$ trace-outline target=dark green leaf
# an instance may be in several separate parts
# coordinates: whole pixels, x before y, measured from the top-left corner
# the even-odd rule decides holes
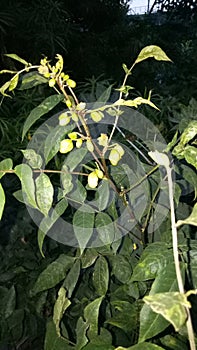
[[[41,222],[39,227],[38,234],[38,243],[41,255],[44,257],[44,255],[42,249],[44,239],[47,233],[60,216],[63,214],[66,209],[68,205],[68,203],[66,199],[64,197],[63,199],[59,201],[53,209],[52,214],[51,216],[44,217]]]
[[[5,194],[2,186],[0,183],[0,220],[1,220],[3,213],[5,202]]]
[[[114,224],[112,220],[108,214],[104,213],[101,212],[96,215],[95,223],[96,229],[98,233],[98,243],[99,241],[105,245],[110,244],[116,239],[116,229]]]
[[[130,303],[126,301],[117,300],[110,303],[115,308],[116,312],[115,312],[113,317],[107,320],[106,323],[110,324],[119,328],[123,330],[127,333],[131,333],[134,328],[136,327],[137,323],[137,309],[135,305]]]
[[[22,154],[23,152],[24,157],[28,162],[30,166],[34,169],[41,169],[42,163],[43,163],[42,158],[40,155],[35,152],[35,150],[31,149],[25,149],[27,150],[22,150]]]
[[[83,211],[84,207],[80,207],[75,213],[73,217],[73,224],[75,235],[79,244],[79,246],[82,254],[83,251],[86,247],[91,236],[93,232],[94,222],[94,213]]]
[[[61,184],[63,188],[64,195],[65,195],[71,191],[73,189],[72,176],[66,164],[65,163],[62,167],[61,172],[62,170],[61,177]]]
[[[32,290],[31,294],[33,295],[45,290],[52,288],[65,278],[67,272],[72,266],[75,260],[76,259],[67,255],[61,254],[54,262],[50,263],[44,271],[42,271],[37,280]]]
[[[109,181],[103,180],[101,183],[98,188],[98,196],[97,203],[99,211],[102,211],[107,208],[107,204],[108,204],[110,194],[109,187]]]
[[[6,319],[7,326],[9,330],[9,337],[16,343],[18,343],[22,336],[24,328],[24,310],[22,309],[16,309],[18,310],[14,310],[12,314],[9,318]]]
[[[172,252],[168,247],[168,246],[162,243],[159,244],[155,243],[157,244],[152,244],[146,248],[143,252],[139,262],[138,263],[135,267],[131,278],[132,281],[142,281],[154,279],[165,267],[167,265],[170,263],[173,265],[173,256]]]
[[[55,326],[53,321],[50,321],[47,323],[46,332],[44,346],[44,350],[73,350],[73,346],[69,346],[69,342],[65,340],[65,339],[61,337],[61,338],[57,335]]]
[[[80,147],[82,148],[71,150],[73,151],[68,154],[67,158],[64,163],[65,164],[68,166],[69,166],[70,171],[73,171],[81,162],[87,153],[87,148],[85,147]]]
[[[76,183],[77,185],[77,186],[75,190],[70,194],[66,197],[69,198],[71,198],[71,201],[73,201],[73,203],[83,204],[87,196],[87,192],[85,188],[79,180],[78,179]],[[85,211],[88,211],[88,207],[87,205],[87,210]],[[85,206],[82,207],[85,209]],[[92,210],[89,211],[92,212]]]
[[[89,248],[87,249],[86,249],[81,257],[82,267],[83,268],[87,268],[93,265],[99,254],[94,248]]]
[[[97,100],[93,105],[92,109],[96,109],[105,104],[109,101],[111,93],[112,88],[114,84],[111,85],[101,94]]]
[[[125,256],[121,255],[115,255],[110,259],[112,266],[112,274],[114,274],[117,279],[121,282],[124,283],[128,282],[129,278],[130,278],[132,273],[132,269],[130,264],[128,260]]]
[[[28,73],[22,76],[21,83],[18,89],[19,90],[24,90],[29,89],[33,87],[41,84],[49,82],[47,81],[49,80],[45,78],[37,72],[35,71]]]
[[[87,305],[84,310],[84,317],[89,327],[87,334],[89,339],[91,340],[93,338],[98,335],[98,325],[99,311],[101,303],[103,299],[103,297],[99,297]]]
[[[38,206],[41,212],[46,216],[48,215],[48,213],[52,206],[53,200],[54,191],[53,186],[49,178],[46,174],[42,173],[37,177],[36,182],[36,197]]]
[[[122,347],[121,346],[115,349],[116,350],[163,350],[165,349],[155,344],[143,342],[144,343],[137,344],[128,348]]]
[[[84,350],[114,350],[115,348],[111,345],[109,344],[108,346],[107,344],[103,345],[95,345],[95,343],[93,342],[91,342],[82,349]]]
[[[20,164],[15,167],[16,174],[19,178],[21,182],[23,195],[24,196],[24,200],[26,204],[32,206],[33,208],[37,208],[37,204],[35,198],[35,186],[33,178],[33,173],[31,168],[26,164]]]
[[[6,319],[10,316],[11,316],[15,309],[16,303],[16,295],[15,288],[16,287],[12,286],[7,293],[6,297],[4,299],[3,311],[2,309],[1,312]]]
[[[94,268],[93,279],[93,284],[95,288],[97,293],[99,296],[103,296],[107,293],[109,281],[109,268],[107,260],[102,256],[99,256],[97,260]]]
[[[77,260],[72,267],[67,275],[65,280],[63,284],[63,285],[66,289],[67,290],[68,298],[71,298],[73,292],[75,288],[79,278],[80,274],[80,260]]]
[[[55,303],[54,307],[53,316],[53,320],[56,327],[56,331],[59,337],[61,336],[60,327],[60,323],[65,311],[69,307],[71,303],[70,301],[66,296],[66,290],[62,287],[61,287],[58,292],[58,297]]]
[[[46,163],[47,164],[58,152],[60,148],[60,142],[62,139],[64,135],[73,130],[74,126],[74,124],[70,124],[68,125],[63,127],[59,125],[58,125],[53,129],[49,132],[46,138],[44,146],[44,155]]]
[[[47,97],[41,104],[33,109],[26,120],[24,124],[22,136],[22,139],[24,139],[24,137],[27,132],[36,121],[42,116],[47,113],[52,109],[60,102],[64,99],[63,95],[54,95]]]

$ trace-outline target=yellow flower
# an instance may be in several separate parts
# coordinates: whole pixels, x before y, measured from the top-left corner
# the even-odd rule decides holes
[[[121,158],[120,154],[116,149],[112,149],[110,152],[109,159],[112,165],[115,166],[116,166]]]
[[[95,172],[98,178],[101,179],[103,178],[103,172],[99,169],[95,169]]]
[[[90,114],[90,115],[93,121],[98,122],[103,118],[104,118],[104,114],[100,111],[95,111]]]
[[[70,152],[73,148],[73,143],[71,139],[65,139],[61,141],[60,144],[60,148],[59,152],[64,154]]]
[[[96,188],[98,184],[98,177],[95,171],[91,172],[88,176],[88,184],[90,188]]]
[[[77,139],[76,144],[76,148],[80,148],[82,146],[83,140],[81,139]]]
[[[87,148],[89,152],[93,152],[94,151],[94,147],[92,142],[90,141],[92,140],[87,140],[86,143]]]
[[[59,117],[59,125],[64,126],[68,124],[69,124],[70,120],[70,118],[66,113],[62,113]]]
[[[71,140],[76,140],[77,138],[77,133],[75,132],[71,132],[73,133],[69,133],[68,135]]]
[[[66,81],[68,86],[72,88],[75,88],[76,86],[76,82],[74,80],[70,79],[69,79]]]
[[[101,132],[101,136],[97,138],[98,141],[100,146],[106,147],[108,144],[108,136],[106,134],[102,133]]]

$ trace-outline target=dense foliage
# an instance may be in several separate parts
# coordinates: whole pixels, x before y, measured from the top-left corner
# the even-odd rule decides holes
[[[197,99],[197,70],[196,34],[197,20],[195,15],[184,17],[184,12],[179,12],[138,16],[127,16],[128,2],[107,0],[101,1],[46,1],[2,0],[2,11],[0,15],[0,41],[3,54],[14,52],[26,60],[21,60],[17,55],[1,55],[2,69],[11,71],[11,81],[7,82],[9,73],[1,74],[2,88],[0,127],[0,179],[0,213],[2,217],[0,224],[0,253],[1,257],[0,292],[0,348],[24,350],[80,349],[89,350],[136,350],[186,350],[195,348],[189,315],[190,310],[195,334],[197,330],[195,314],[197,310],[195,291],[197,287],[196,205],[197,181],[196,169]],[[81,113],[102,129],[95,129],[88,125],[94,136],[94,146],[105,147],[113,131],[112,147],[108,149],[106,167],[98,154],[96,163],[87,156],[93,149],[83,128],[83,137],[76,135],[76,124]],[[60,217],[74,224],[75,245],[70,245],[58,239]],[[144,45],[160,45],[174,63],[161,62],[169,59],[163,51],[153,46],[146,51],[141,51]],[[120,214],[126,208],[131,208],[133,214],[121,221]],[[93,237],[100,237],[102,244],[91,245],[90,237],[94,228]],[[137,56],[140,63],[131,73],[126,64],[136,61]],[[98,208],[93,213],[86,210],[92,199]],[[63,90],[58,83],[58,73],[62,69],[64,83]],[[178,248],[173,240],[172,228],[178,231]],[[184,290],[177,275],[177,266],[179,262]],[[122,117],[117,117],[118,122],[113,132],[114,117],[123,110]],[[135,158],[128,158],[123,150],[131,151]],[[173,198],[175,207],[173,211],[168,200]],[[28,62],[40,62],[33,69]],[[127,118],[133,118],[131,131]],[[169,207],[176,218],[174,226]],[[71,205],[75,200],[83,209]],[[169,199],[171,179],[174,185]],[[155,137],[162,142],[155,145]],[[17,74],[22,64],[23,73]],[[75,80],[83,81],[75,86]],[[42,124],[47,125],[47,129],[42,129]],[[76,186],[76,171],[79,176]],[[155,57],[152,61],[144,58]],[[127,83],[122,83],[126,75]],[[45,60],[47,55],[52,61]]]
[[[191,213],[191,206],[180,201],[181,195],[189,192],[194,203],[196,196],[196,153],[195,140],[197,133],[197,122],[191,118],[185,127],[183,118],[172,141],[167,146],[153,125],[140,120],[140,115],[132,114],[130,108],[145,105],[157,109],[151,99],[151,93],[147,99],[140,97],[128,99],[128,91],[133,88],[125,83],[136,65],[151,57],[161,61],[171,61],[157,45],[143,48],[130,69],[124,63],[125,79],[119,90],[119,96],[115,102],[107,104],[112,88],[111,84],[92,106],[78,100],[74,90],[76,83],[63,70],[63,58],[57,54],[55,66],[45,58],[41,60],[39,65],[33,66],[16,55],[8,55],[25,66],[20,72],[8,71],[13,77],[1,87],[1,93],[6,97],[18,87],[22,91],[44,84],[54,89],[56,93],[48,96],[31,111],[23,126],[22,138],[30,141],[28,147],[22,150],[24,158],[23,163],[15,166],[9,157],[0,162],[1,177],[17,175],[22,187],[13,193],[17,199],[26,204],[30,217],[23,207],[18,211],[17,220],[10,233],[10,239],[1,250],[2,260],[1,271],[1,341],[22,348],[51,350],[55,349],[163,349],[195,348],[195,342],[190,313],[191,304],[195,308],[195,300],[187,300],[191,295],[196,293],[196,248],[195,235],[188,225],[196,225],[196,204]],[[132,133],[138,142],[136,159],[128,161],[124,143],[128,141],[130,145],[135,146],[124,134],[124,128],[129,132],[129,121],[131,117]],[[26,136],[30,128],[58,106],[60,111],[44,123],[44,127]],[[90,126],[103,120],[108,127],[104,132],[97,131]],[[4,188],[0,185],[1,202],[0,211],[2,216],[5,202]],[[171,149],[176,165],[172,168],[168,153]],[[40,254],[35,243],[36,228],[33,222],[39,227],[37,234]],[[173,190],[173,177],[176,173],[177,184]],[[63,102],[69,108],[62,113]],[[142,165],[146,174],[137,168]],[[62,225],[61,218],[67,223]]]

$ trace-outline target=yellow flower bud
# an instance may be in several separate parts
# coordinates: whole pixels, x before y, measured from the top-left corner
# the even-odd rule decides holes
[[[104,118],[104,114],[100,111],[94,111],[96,112],[92,112],[90,115],[93,121],[98,122],[103,118]]]
[[[70,118],[66,113],[62,113],[59,117],[59,125],[64,126],[68,124],[69,124],[70,120]]]
[[[117,144],[118,145],[115,145],[114,149],[118,151],[120,155],[121,158],[124,154],[124,150],[121,146]]]
[[[104,176],[103,171],[102,171],[99,169],[95,169],[95,172],[98,178],[100,179],[104,178],[102,177]]]
[[[116,166],[121,158],[120,154],[116,149],[112,149],[110,152],[109,159],[112,165],[115,166]]]
[[[74,80],[70,79],[67,80],[67,85],[72,88],[75,88],[76,86],[76,82]]]
[[[78,122],[78,115],[77,114],[73,112],[71,115],[71,117],[74,122]]]
[[[56,80],[53,78],[49,80],[49,86],[52,87],[56,84]]]
[[[82,146],[83,140],[81,139],[77,139],[76,144],[76,148],[80,148]]]
[[[68,108],[72,107],[72,103],[70,99],[67,99],[66,102],[66,104]]]
[[[108,136],[105,134],[101,133],[101,134],[100,138],[99,136],[97,140],[99,141],[99,145],[104,147],[107,146],[108,142]]]
[[[76,140],[77,138],[77,133],[75,132],[71,132],[73,133],[69,133],[68,135],[71,140]]]
[[[98,178],[96,173],[95,172],[94,170],[93,172],[91,172],[88,176],[88,184],[90,188],[96,188],[98,184]]]
[[[65,139],[61,141],[60,144],[60,148],[59,152],[64,154],[70,152],[73,148],[73,143],[71,139]]]
[[[94,147],[92,142],[90,141],[92,140],[87,140],[86,143],[87,148],[89,152],[93,152],[94,151]]]

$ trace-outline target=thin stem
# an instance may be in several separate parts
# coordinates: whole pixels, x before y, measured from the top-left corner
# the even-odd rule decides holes
[[[180,293],[184,293],[184,287],[181,272],[179,259],[178,246],[178,238],[176,225],[175,214],[174,202],[173,197],[174,199],[173,190],[172,171],[170,167],[166,167],[168,181],[169,193],[169,197],[171,213],[171,224],[172,232],[173,250],[174,260],[178,286]],[[186,323],[189,341],[191,350],[196,350],[195,340],[194,338],[194,334],[191,317],[190,311],[188,307],[185,307],[187,314],[187,321]]]

